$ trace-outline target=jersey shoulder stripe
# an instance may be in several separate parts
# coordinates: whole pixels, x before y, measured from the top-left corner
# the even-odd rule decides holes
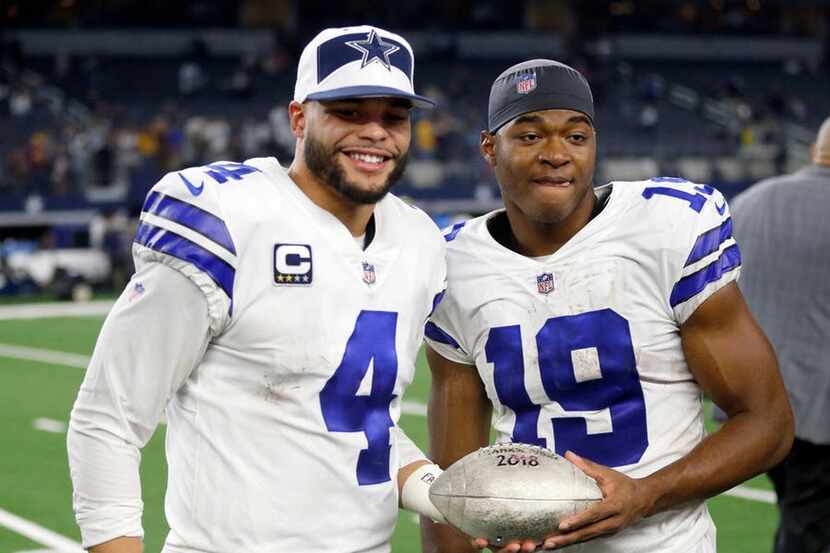
[[[444,232],[444,238],[446,242],[450,242],[454,240],[465,225],[466,225],[467,221],[461,221],[463,222],[455,223],[454,225]]]
[[[741,265],[741,256],[737,243],[723,250],[718,258],[710,264],[694,273],[680,279],[673,288],[670,297],[670,305],[674,307],[690,299],[702,291],[710,283],[718,281],[723,275],[735,269]]]
[[[429,315],[431,317],[443,299],[446,293],[446,288],[445,288],[439,292],[434,296],[432,304],[432,308]]]
[[[457,349],[461,349],[460,344],[451,336],[433,322],[429,320],[425,325],[425,336],[433,341],[451,346]]]
[[[174,222],[191,229],[223,247],[232,254],[236,254],[234,244],[227,227],[221,219],[210,213],[190,203],[163,194],[153,190],[147,197],[144,204],[143,211]]]
[[[719,249],[722,244],[727,240],[732,237],[733,227],[732,220],[729,216],[722,224],[711,229],[701,234],[696,240],[684,266],[688,266],[693,264]]]
[[[235,269],[232,264],[220,256],[205,242],[193,236],[186,237],[174,231],[159,226],[143,219],[139,225],[136,235],[136,242],[151,249],[191,263],[209,276],[225,293],[229,299],[233,300],[233,284],[235,276]]]

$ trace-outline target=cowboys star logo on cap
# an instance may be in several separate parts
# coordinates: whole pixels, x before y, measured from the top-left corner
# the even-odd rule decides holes
[[[435,102],[414,92],[413,77],[414,56],[410,44],[402,36],[371,26],[329,28],[318,34],[303,50],[299,62],[294,97],[296,102],[338,100],[352,98],[390,97],[408,99],[415,107],[430,108],[435,106]]]
[[[362,58],[361,69],[365,67],[370,63],[376,61],[384,65],[386,69],[391,71],[389,56],[400,50],[400,47],[390,42],[385,42],[376,34],[375,29],[371,30],[367,39],[362,41],[347,41],[346,44],[362,53]]]

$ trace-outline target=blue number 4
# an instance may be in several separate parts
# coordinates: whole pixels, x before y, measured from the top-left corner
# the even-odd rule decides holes
[[[246,175],[252,173],[261,171],[255,167],[241,163],[229,162],[216,162],[203,167],[205,173],[219,183],[224,183],[229,180],[240,180]]]
[[[613,467],[639,462],[648,445],[645,402],[636,364],[628,322],[610,308],[581,314],[549,318],[535,336],[543,390],[551,403],[557,403],[565,411],[609,411],[612,428],[610,432],[589,434],[585,417],[565,415],[551,420],[556,452],[560,454],[570,450],[597,462]],[[526,389],[520,325],[491,328],[485,348],[487,361],[494,364],[494,383],[500,402],[513,410],[516,417],[512,440],[547,447],[547,440],[537,434],[541,406],[533,403]],[[573,351],[594,348],[598,356],[600,377],[578,379],[571,355]]]
[[[363,310],[359,314],[353,331],[346,345],[344,355],[340,364],[324,386],[320,394],[321,410],[328,432],[364,432],[369,446],[360,452],[357,464],[357,480],[360,485],[370,485],[390,481],[389,461],[390,457],[390,427],[394,425],[389,411],[390,405],[395,396],[393,392],[398,369],[395,342],[397,313],[392,312]],[[374,368],[370,395],[357,395],[358,389],[368,370],[371,362]]]

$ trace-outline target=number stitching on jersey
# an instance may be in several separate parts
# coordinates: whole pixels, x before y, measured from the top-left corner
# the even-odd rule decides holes
[[[356,471],[358,485],[371,485],[390,481],[389,461],[390,457],[390,428],[394,425],[389,411],[391,402],[396,397],[393,393],[398,369],[395,343],[397,319],[397,312],[363,310],[359,313],[352,333],[347,342],[342,360],[319,394],[322,415],[328,432],[364,432],[369,447],[360,451]],[[371,391],[369,395],[356,395],[371,363],[373,367]]]
[[[550,402],[558,403],[565,411],[588,411],[609,410],[612,428],[610,432],[588,434],[586,419],[582,416],[558,417],[551,420],[556,453],[564,454],[568,449],[597,462],[613,467],[634,463],[640,460],[648,445],[648,439],[645,402],[636,364],[628,321],[610,308],[580,314],[549,318],[536,335],[539,368],[544,390]],[[525,372],[520,325],[491,328],[485,348],[486,360],[494,365],[494,383],[499,400],[516,414],[512,440],[547,447],[547,439],[538,435],[538,423],[541,407],[531,400],[525,385]],[[579,382],[572,360],[572,351],[595,347],[602,377]]]
[[[246,175],[257,172],[261,172],[258,168],[241,163],[231,162],[216,162],[202,167],[203,172],[220,184],[227,182],[229,180],[242,180]]]
[[[221,184],[231,180],[242,180],[245,175],[257,172],[261,172],[258,168],[241,163],[231,162],[216,162],[200,168],[204,174],[210,177],[216,182]],[[178,172],[179,177],[193,196],[198,196],[204,191],[204,179],[202,178],[198,186],[184,176],[183,172]]]
[[[666,186],[647,187],[643,190],[642,195],[646,200],[650,199],[655,195],[660,195],[672,197],[689,202],[690,208],[698,213],[700,213],[707,200],[713,193],[715,189],[707,185],[698,185],[693,188],[697,193],[693,194],[680,189]],[[657,177],[650,179],[655,182],[678,183],[689,183],[689,181],[674,177]]]

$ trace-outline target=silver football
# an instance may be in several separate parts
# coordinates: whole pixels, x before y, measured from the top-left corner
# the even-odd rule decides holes
[[[545,448],[525,444],[509,443],[490,446],[471,453],[454,463],[435,480],[430,489],[430,499],[450,524],[472,537],[485,537],[493,545],[501,545],[513,540],[531,539],[539,543],[546,537],[557,533],[560,520],[602,500],[602,494],[595,481],[566,459]]]

